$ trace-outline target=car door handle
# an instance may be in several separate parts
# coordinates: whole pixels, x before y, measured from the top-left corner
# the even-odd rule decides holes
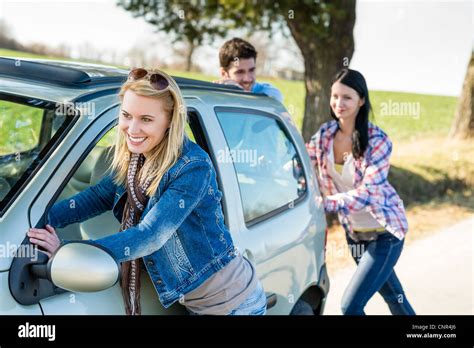
[[[267,304],[267,310],[275,306],[277,302],[277,297],[275,293],[272,293],[266,296]]]

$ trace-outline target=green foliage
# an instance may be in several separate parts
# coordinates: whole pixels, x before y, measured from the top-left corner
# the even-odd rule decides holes
[[[0,101],[0,155],[11,154],[32,149],[38,144],[43,110],[30,106],[22,105],[4,101]]]
[[[119,6],[132,13],[134,17],[141,17],[149,23],[155,26],[157,31],[163,31],[172,35],[174,42],[184,40],[198,46],[205,42],[210,42],[214,37],[226,35],[228,28],[220,23],[216,23],[213,19],[217,9],[217,1],[186,1],[172,0],[168,1],[152,0],[120,0],[118,3]]]
[[[163,31],[173,35],[174,40],[185,40],[199,45],[206,41],[210,42],[217,37],[225,37],[231,29],[243,29],[250,33],[256,30],[268,31],[270,35],[277,30],[289,36],[288,26],[293,27],[290,34],[305,38],[309,41],[325,40],[329,38],[334,30],[333,19],[340,19],[346,16],[346,4],[350,3],[354,4],[355,0],[338,0],[334,1],[322,0],[285,0],[274,1],[270,0],[192,0],[188,1],[178,0],[119,0],[118,5],[131,13],[136,17],[142,17],[148,22],[156,27],[158,31]]]

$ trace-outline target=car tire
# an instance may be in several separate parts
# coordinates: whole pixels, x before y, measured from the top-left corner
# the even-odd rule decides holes
[[[312,307],[309,303],[301,299],[299,299],[296,303],[291,312],[290,311],[290,315],[315,315]]]

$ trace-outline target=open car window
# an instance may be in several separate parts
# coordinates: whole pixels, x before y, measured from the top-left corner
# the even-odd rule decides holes
[[[56,146],[73,118],[64,114],[57,113],[55,103],[36,99],[23,98],[0,94],[0,217],[7,208],[41,165],[49,150]]]

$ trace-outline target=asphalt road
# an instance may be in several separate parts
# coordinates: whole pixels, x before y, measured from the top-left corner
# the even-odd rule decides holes
[[[403,286],[408,299],[417,314],[462,315],[474,315],[473,301],[474,289],[474,263],[473,259],[474,245],[474,217],[462,221],[451,227],[434,233],[429,237],[416,241],[405,247],[395,268],[397,274]],[[356,268],[355,264],[343,269],[330,276],[331,286],[325,309],[325,315],[341,315],[340,304],[343,293]],[[369,302],[365,308],[366,314],[390,315],[390,311],[378,292]]]

